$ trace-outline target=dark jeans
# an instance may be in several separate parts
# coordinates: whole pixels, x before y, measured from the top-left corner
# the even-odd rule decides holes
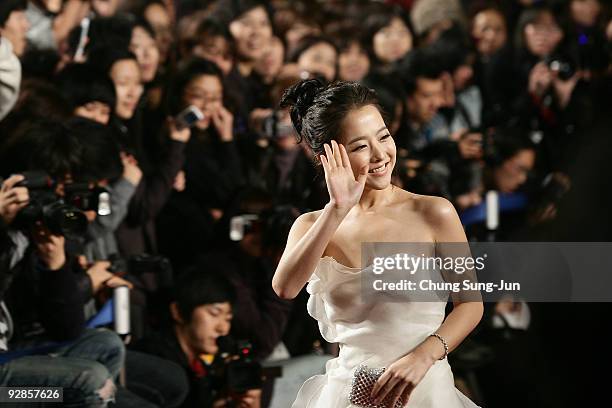
[[[135,407],[134,394],[160,407],[169,408],[179,407],[185,399],[189,391],[189,383],[184,369],[174,362],[149,354],[128,350],[126,356],[126,385],[131,395],[126,395],[120,390],[117,396],[116,407]]]
[[[38,355],[22,357],[0,366],[0,386],[23,386],[62,387],[64,391],[64,407],[103,407],[114,398],[114,391],[106,394],[105,398],[101,397],[99,392],[104,386],[108,390],[107,380],[117,378],[119,371],[123,364],[125,357],[125,348],[120,338],[113,332],[103,329],[87,329],[77,340],[63,347],[48,355]]]

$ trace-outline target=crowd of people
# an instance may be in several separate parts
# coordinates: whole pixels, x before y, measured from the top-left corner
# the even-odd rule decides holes
[[[66,406],[162,406],[261,407],[275,400],[274,378],[259,382],[233,378],[231,364],[217,355],[239,356],[242,373],[261,363],[335,352],[320,336],[315,322],[306,313],[306,290],[293,301],[279,299],[270,285],[293,221],[304,212],[322,208],[330,200],[319,161],[299,138],[288,111],[279,105],[284,90],[301,79],[318,78],[322,83],[357,81],[375,90],[398,151],[393,183],[414,193],[443,196],[457,208],[470,240],[572,240],[571,233],[555,227],[565,203],[586,176],[575,171],[589,161],[610,119],[612,11],[602,0],[398,0],[394,1],[122,0],[0,0],[0,227],[0,347],[16,354],[0,365],[0,385],[63,386]],[[545,346],[512,331],[514,342],[488,329],[485,318],[454,365],[467,395],[487,406],[563,406],[563,396],[551,391],[565,379],[550,375],[536,392],[509,397],[508,391],[538,383],[539,372],[522,353]],[[131,339],[127,346],[115,332],[86,325],[118,287],[130,288]],[[486,192],[497,191],[501,202],[519,197],[522,204],[500,214],[500,225],[492,231],[484,220],[466,216],[484,204]],[[494,304],[489,314],[510,313],[526,303]],[[188,127],[185,112],[194,106],[203,114]],[[605,233],[573,239],[607,240]],[[504,358],[490,357],[503,348]],[[482,346],[492,340],[499,348]]]

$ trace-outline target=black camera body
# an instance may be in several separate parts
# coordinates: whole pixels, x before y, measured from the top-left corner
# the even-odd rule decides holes
[[[70,237],[81,237],[87,232],[88,221],[84,211],[94,211],[99,215],[107,215],[111,212],[109,191],[101,188],[91,188],[85,183],[65,184],[64,189],[64,195],[60,196],[56,192],[57,182],[43,172],[34,171],[30,172],[23,172],[24,179],[15,186],[28,188],[30,200],[29,204],[20,211],[15,221],[17,228],[28,230],[38,222],[42,223],[52,234]]]
[[[554,55],[546,58],[545,62],[549,69],[557,73],[559,79],[563,81],[567,81],[573,77],[576,73],[577,69],[576,65],[572,59],[561,55]]]
[[[221,350],[219,362],[212,365],[211,372],[216,389],[229,394],[239,394],[251,389],[257,389],[262,387],[262,379],[263,377],[262,366],[252,358],[252,346],[250,342],[246,340],[235,340],[228,336],[218,338],[218,343]]]
[[[113,273],[122,272],[126,273],[138,278],[147,290],[155,292],[160,288],[168,288],[172,286],[173,282],[173,271],[172,266],[169,260],[163,256],[144,254],[129,256],[128,258],[114,257],[110,259],[111,265],[108,270]]]

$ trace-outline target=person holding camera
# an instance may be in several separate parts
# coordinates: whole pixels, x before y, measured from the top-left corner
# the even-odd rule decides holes
[[[259,388],[249,388],[261,380],[257,376],[257,366],[249,362],[248,356],[234,352],[227,356],[220,349],[220,339],[229,334],[233,315],[233,306],[236,302],[236,292],[231,282],[215,269],[224,265],[207,262],[206,271],[200,266],[184,272],[176,283],[173,299],[170,305],[171,324],[159,333],[151,335],[134,345],[134,349],[161,357],[177,363],[183,368],[189,379],[190,385],[189,394],[182,407],[212,407],[216,408],[233,407],[259,408],[261,392]]]
[[[243,184],[242,159],[238,151],[234,130],[234,114],[229,105],[222,72],[213,62],[198,57],[185,62],[176,73],[166,95],[169,115],[181,118],[185,112],[197,109],[203,116],[190,123],[192,135],[185,148],[184,176],[182,186],[175,186],[175,190],[158,220],[160,245],[176,267],[190,265],[201,249],[202,244],[211,242],[216,229],[231,201]]]
[[[108,330],[85,330],[83,285],[89,282],[88,276],[76,272],[76,265],[66,257],[66,238],[54,226],[51,217],[20,219],[26,207],[39,205],[27,187],[29,180],[22,175],[16,175],[4,180],[0,194],[0,210],[5,227],[2,232],[2,300],[6,307],[2,307],[6,339],[5,346],[12,350],[23,350],[25,357],[13,358],[6,356],[7,360],[0,368],[0,383],[4,386],[21,386],[25,384],[44,386],[64,386],[64,402],[88,406],[105,406],[115,395],[115,379],[123,362],[125,350],[120,338]],[[33,126],[15,140],[10,140],[3,150],[5,163],[10,162],[15,170],[44,169],[62,178],[53,194],[62,194],[70,175],[80,164],[74,153],[79,150],[78,141],[61,126],[46,123]],[[71,219],[66,212],[56,212],[56,217],[63,215],[65,220]],[[40,347],[45,347],[44,352],[35,350]],[[51,208],[52,204],[41,204]],[[48,356],[51,351],[55,357]]]

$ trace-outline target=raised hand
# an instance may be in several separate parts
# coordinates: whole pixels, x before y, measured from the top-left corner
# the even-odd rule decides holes
[[[225,107],[221,106],[211,114],[212,122],[216,129],[219,135],[221,141],[228,142],[233,140],[233,123],[234,117]]]
[[[368,165],[364,165],[360,170],[356,177],[352,170],[346,150],[344,146],[332,140],[331,147],[327,144],[324,145],[325,155],[321,155],[320,159],[324,169],[326,182],[330,198],[330,202],[336,209],[348,212],[352,207],[358,203],[363,192],[368,171]]]
[[[188,128],[179,128],[175,122],[174,118],[168,118],[168,122],[170,131],[170,139],[179,142],[186,143],[189,141],[191,134],[191,130]]]
[[[15,185],[24,179],[23,175],[13,175],[4,181],[0,189],[0,216],[7,225],[11,223],[19,211],[29,203],[29,195],[27,187],[15,187]]]

